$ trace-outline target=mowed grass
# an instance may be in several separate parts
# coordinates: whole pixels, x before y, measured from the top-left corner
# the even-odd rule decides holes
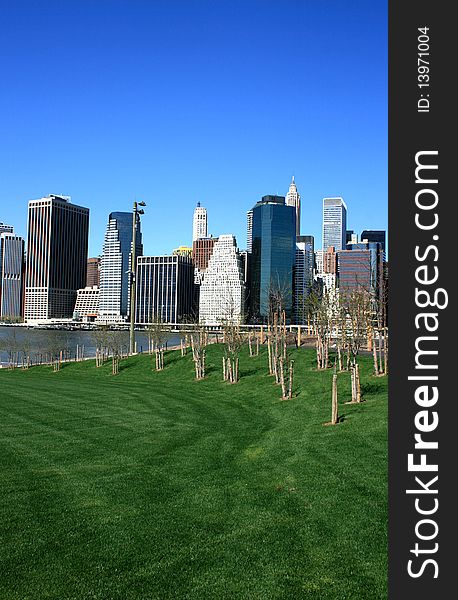
[[[0,373],[0,598],[11,600],[158,599],[162,600],[287,599],[378,600],[387,596],[387,380],[373,377],[370,357],[360,357],[364,404],[344,405],[350,398],[349,374],[339,374],[339,411],[344,421],[336,426],[322,426],[330,419],[331,371],[316,372],[314,350],[291,351],[295,360],[295,397],[289,401],[280,401],[281,390],[267,374],[266,350],[253,359],[243,350],[240,360],[242,381],[234,385],[221,382],[221,347],[211,346],[207,352],[207,379],[195,382],[192,357],[168,351],[165,371],[154,373],[152,358],[144,355],[121,361],[119,375],[112,377],[110,362],[97,370],[93,361],[66,365],[56,374],[48,366]]]

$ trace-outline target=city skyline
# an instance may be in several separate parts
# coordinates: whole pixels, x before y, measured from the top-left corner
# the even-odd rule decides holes
[[[200,3],[196,6],[182,3],[111,2],[109,12],[105,4],[80,1],[44,7],[27,2],[5,6],[5,23],[0,42],[8,61],[3,75],[4,91],[0,103],[5,119],[0,150],[4,173],[0,184],[0,220],[13,224],[18,235],[26,236],[26,202],[52,193],[71,195],[73,203],[91,208],[90,256],[100,254],[107,215],[112,211],[128,211],[134,200],[145,200],[149,207],[142,221],[146,254],[168,254],[175,245],[190,244],[189,220],[198,201],[209,210],[209,234],[234,233],[241,248],[245,247],[245,214],[265,194],[286,195],[293,174],[302,200],[302,232],[320,240],[322,197],[342,196],[351,208],[349,229],[387,229],[387,150],[386,13],[384,5],[361,4],[353,18],[349,18],[348,3],[334,2],[330,11],[315,3]],[[36,31],[49,40],[57,30],[65,42],[56,54],[52,45],[36,45]],[[58,145],[63,151],[42,151],[48,143]],[[22,33],[20,46],[12,34],[19,26]],[[280,39],[279,43],[269,44],[270,35]],[[158,220],[172,225],[166,228],[158,226]]]
[[[151,240],[143,235],[144,254],[154,256],[171,255],[175,248],[179,245],[192,247],[196,205],[193,205],[189,214],[185,214],[182,218],[186,220],[189,240],[177,240],[173,235],[173,228],[168,238],[167,245],[163,252],[151,250]],[[207,230],[207,236],[216,238],[220,235],[230,233],[236,238],[237,246],[240,250],[246,250],[248,233],[247,226],[247,214],[252,212],[252,208],[239,215],[239,224],[237,228],[238,234],[224,227],[224,222],[220,231],[214,231],[209,226]],[[103,253],[104,238],[106,231],[106,219],[111,212],[122,212],[129,213],[129,206],[123,211],[110,209],[105,217],[105,221],[102,233],[101,246],[97,249],[93,240],[94,228],[92,224],[93,210],[89,203],[86,207],[90,212],[89,226],[88,257],[100,257]],[[315,249],[322,249],[323,233],[323,203],[326,197],[322,197],[319,201],[320,221],[317,232],[304,231],[302,227],[301,235],[313,236],[315,240]],[[355,218],[351,206],[347,208],[347,217],[346,232],[354,231],[358,236],[365,231],[376,232],[381,231],[386,233],[387,229],[380,227],[376,222],[374,227],[368,227],[363,223],[360,229],[349,230],[348,222],[353,223]],[[27,240],[27,203],[24,210],[26,215],[25,220],[26,224],[24,233],[19,232],[15,223],[8,224],[15,233]],[[205,210],[207,220],[210,210],[199,201],[196,206]],[[145,231],[145,223],[150,210],[141,218],[142,228]],[[2,208],[0,216],[6,224],[7,220],[3,215],[6,211]],[[77,204],[70,195],[66,196],[71,204]],[[158,231],[163,230],[160,223],[156,220]],[[301,222],[305,221],[302,214],[305,208],[301,207]],[[97,231],[95,237],[99,240],[101,233]],[[262,196],[253,201],[253,205],[260,200]],[[229,218],[231,210],[226,214]],[[361,221],[360,216],[355,219]],[[389,244],[385,240],[384,246]],[[77,203],[81,206],[85,203]]]

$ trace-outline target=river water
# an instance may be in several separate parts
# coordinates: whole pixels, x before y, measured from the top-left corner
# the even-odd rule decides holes
[[[26,346],[32,358],[41,354],[45,355],[49,350],[51,340],[58,340],[62,350],[67,350],[73,358],[78,346],[80,354],[84,350],[84,357],[95,357],[95,345],[94,332],[81,330],[74,331],[37,329],[24,327],[0,326],[0,364],[5,365],[8,359],[8,349],[13,347],[21,353]],[[148,349],[148,338],[146,332],[136,331],[135,335],[137,346],[137,351],[145,353]],[[180,345],[180,338],[177,333],[169,334],[168,346]],[[125,330],[126,350],[129,343],[129,332]]]

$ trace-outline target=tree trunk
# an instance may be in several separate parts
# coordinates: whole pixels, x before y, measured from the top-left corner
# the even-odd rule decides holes
[[[271,376],[273,373],[272,357],[272,353],[270,337],[268,337],[267,341],[268,353],[269,373]]]
[[[334,366],[334,369],[332,381],[332,407],[331,424],[336,425],[338,422],[338,396],[337,377],[336,366]]]
[[[280,380],[282,391],[282,399],[286,399],[286,390],[284,374],[284,362],[283,357],[279,357],[279,362]]]
[[[375,376],[378,376],[379,374],[378,361],[377,352],[377,348],[375,343],[372,343],[372,347],[374,366],[374,372]],[[373,336],[374,338],[376,337],[374,336]]]
[[[355,371],[355,367],[353,363],[351,366],[350,364],[351,384],[351,402],[354,403],[356,402],[356,390]]]
[[[288,398],[291,399],[292,397],[293,382],[294,366],[294,360],[290,361],[289,376],[289,383]]]
[[[384,374],[387,375],[388,373],[388,335],[387,328],[385,327],[383,328],[384,332],[384,345],[383,343],[384,349]]]
[[[230,383],[234,382],[233,381],[233,371],[232,367],[231,360],[230,358],[227,359],[228,363],[228,378]]]
[[[356,395],[356,402],[359,403],[361,402],[361,388],[360,383],[359,368],[359,364],[355,362],[355,375]]]

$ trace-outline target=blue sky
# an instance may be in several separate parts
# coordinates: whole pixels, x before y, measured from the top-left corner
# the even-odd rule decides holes
[[[341,195],[348,205],[348,228],[357,231],[387,228],[387,3],[376,1],[195,1],[37,0],[1,3],[0,48],[2,59],[0,110],[0,220],[14,225],[18,233],[26,235],[27,201],[52,193],[70,195],[73,202],[90,208],[90,255],[100,254],[109,211],[130,210],[135,198],[148,204],[142,221],[145,254],[170,253],[174,247],[192,242],[192,213],[198,200],[208,209],[210,234],[234,233],[241,248],[246,246],[246,212],[264,194],[286,194],[293,173],[302,199],[302,234],[316,235],[316,247],[321,247],[322,197]]]

